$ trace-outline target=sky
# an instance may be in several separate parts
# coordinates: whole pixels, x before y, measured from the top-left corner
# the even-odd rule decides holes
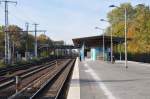
[[[107,19],[107,13],[112,10],[109,6],[109,5],[113,4],[118,6],[122,3],[129,2],[134,6],[140,3],[145,4],[149,6],[150,4],[150,0],[16,0],[17,1],[17,5],[13,4],[9,4],[9,24],[15,24],[21,27],[21,28],[25,29],[25,23],[28,22],[29,24],[29,29],[32,30],[34,29],[33,23],[38,23],[38,29],[41,30],[47,30],[46,35],[47,35],[53,40],[63,40],[68,44],[72,44],[72,39],[75,38],[91,36],[101,35],[103,31],[97,30],[93,27],[100,27],[104,29],[106,29],[109,25],[108,23],[104,22],[100,22],[100,19]],[[0,25],[4,25],[4,19],[5,21],[4,14],[4,3],[0,3]],[[37,34],[40,35],[41,33]],[[14,1],[16,1],[15,0],[11,0]]]

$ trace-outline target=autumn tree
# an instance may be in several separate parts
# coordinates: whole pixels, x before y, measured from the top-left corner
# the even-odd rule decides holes
[[[43,46],[44,45],[49,46],[53,45],[53,41],[47,36],[44,34],[42,34],[38,36],[38,44],[39,46]],[[51,51],[52,50],[44,49],[46,50],[42,50],[40,53],[40,56],[44,57],[49,55]]]
[[[142,4],[137,5],[134,7],[129,3],[125,3],[120,5],[120,8],[115,8],[110,12],[109,12],[107,16],[109,21],[112,26],[113,30],[113,36],[122,37],[124,37],[124,10],[126,7],[127,11],[127,37],[131,39],[132,40],[128,41],[128,52],[132,54],[146,53],[150,53],[150,9],[149,7]],[[108,28],[107,33],[110,34],[109,27]],[[122,44],[122,52],[124,52],[123,49],[124,46]]]

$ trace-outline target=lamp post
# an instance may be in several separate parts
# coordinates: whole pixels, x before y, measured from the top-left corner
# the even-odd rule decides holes
[[[105,41],[104,38],[105,40],[104,36],[104,29],[97,27],[94,28],[97,29],[98,29],[103,31],[103,61],[105,61]]]
[[[125,67],[128,68],[127,63],[128,59],[127,58],[127,9],[125,7],[124,12],[124,20],[125,24],[124,28],[125,36]],[[120,7],[114,5],[110,5],[109,7],[113,7],[120,8]]]
[[[113,44],[112,31],[112,24],[111,26],[111,63],[113,63]],[[109,21],[102,19],[99,20],[102,21],[109,22]]]

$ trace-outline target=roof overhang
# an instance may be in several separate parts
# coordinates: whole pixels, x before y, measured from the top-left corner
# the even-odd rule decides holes
[[[87,47],[96,47],[104,45],[103,44],[103,36],[90,36],[92,37],[88,37],[78,38],[72,39],[75,46],[81,47],[83,44]],[[116,44],[124,43],[125,39],[124,41],[124,38],[120,37],[112,37],[113,44],[117,45]],[[111,36],[104,36],[104,40],[105,46],[110,46],[111,42]]]

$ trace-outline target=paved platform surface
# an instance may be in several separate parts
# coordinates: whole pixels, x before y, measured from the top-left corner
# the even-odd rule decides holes
[[[75,64],[73,72],[71,81],[70,86],[68,93],[67,99],[80,99],[80,84],[79,71],[79,60],[77,57]]]
[[[117,61],[115,64],[113,64],[100,61],[95,61],[87,60],[83,62],[79,62],[79,67],[80,91],[80,99],[146,99],[150,99],[150,64],[145,64],[133,62],[128,62],[128,69],[125,68],[123,60],[122,62]],[[79,99],[79,98],[73,98],[73,97],[69,99]],[[74,91],[74,93],[78,93],[78,91]]]

